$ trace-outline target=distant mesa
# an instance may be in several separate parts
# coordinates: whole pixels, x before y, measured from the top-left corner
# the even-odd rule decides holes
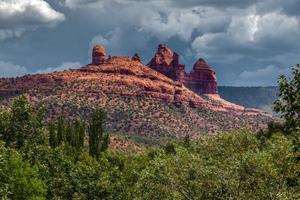
[[[163,44],[159,44],[157,51],[154,56],[151,60],[147,65],[151,68],[172,79],[172,80],[177,81],[183,84],[188,88],[198,94],[218,94],[218,91],[216,74],[203,58],[201,58],[194,64],[191,72],[187,73],[185,70],[185,65],[179,63],[179,55]],[[92,56],[92,65],[101,65],[107,60],[106,51],[104,47],[98,44],[94,46]],[[139,55],[136,52],[131,59],[134,61],[141,62]]]
[[[211,68],[205,61],[205,60],[201,58],[195,63],[191,72],[187,73],[185,70],[185,65],[179,63],[179,55],[171,50],[166,45],[160,44],[158,47],[157,51],[151,61],[147,65],[153,69],[161,73],[174,80],[183,83],[187,87],[193,91],[199,94],[218,94],[216,74]]]

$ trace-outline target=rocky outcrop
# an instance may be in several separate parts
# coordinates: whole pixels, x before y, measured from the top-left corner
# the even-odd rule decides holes
[[[185,65],[179,63],[179,55],[175,52],[168,48],[164,44],[160,44],[157,51],[152,59],[148,64],[148,66],[157,71],[176,81],[183,83],[187,87],[193,91],[199,94],[218,94],[216,74],[212,69],[205,61],[205,60],[201,58],[194,64],[193,69],[190,73],[185,72]]]
[[[186,75],[185,79],[184,77],[184,82],[186,86],[195,92],[199,94],[217,94],[218,92],[216,74],[208,65],[205,61],[204,59],[200,58],[194,65],[192,71]]]
[[[100,45],[96,45],[96,47],[95,45],[92,51],[92,65],[99,65],[103,63],[105,61],[106,57],[106,51],[104,47]]]
[[[138,54],[136,52],[132,58],[133,61],[141,62],[141,60]]]
[[[160,44],[157,51],[152,59],[147,65],[151,67],[153,69],[161,73],[174,80],[178,80],[182,82],[181,78],[185,77],[184,71],[185,65],[179,64],[179,57],[177,53],[173,52],[173,51],[162,44]]]

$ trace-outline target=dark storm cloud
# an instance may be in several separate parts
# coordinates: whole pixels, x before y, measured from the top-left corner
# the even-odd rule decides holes
[[[182,61],[186,64],[189,70],[198,57],[204,57],[217,71],[219,83],[223,85],[274,85],[278,74],[287,72],[287,66],[291,66],[299,62],[300,46],[296,41],[300,40],[299,15],[300,6],[298,0],[266,0],[262,1],[252,0],[153,0],[146,1],[136,0],[63,0],[35,0],[30,2],[43,2],[50,11],[61,16],[66,20],[61,19],[49,18],[49,13],[42,9],[33,9],[33,15],[27,12],[18,17],[12,17],[6,20],[3,16],[8,16],[6,11],[2,12],[2,21],[0,28],[0,39],[2,25],[2,41],[0,41],[0,67],[2,76],[7,75],[46,71],[71,67],[75,68],[79,66],[90,62],[90,53],[92,46],[96,43],[100,43],[106,46],[108,54],[130,56],[137,51],[142,58],[144,63],[148,62],[156,50],[158,43],[165,43],[179,53]],[[14,68],[14,72],[7,73],[7,68]],[[57,25],[53,28],[47,28],[47,27]],[[5,25],[5,38],[3,31]]]
[[[260,1],[258,0],[119,0],[116,2],[125,3],[130,3],[128,2],[139,3],[152,2],[159,3],[176,6],[179,7],[185,7],[204,6],[208,6],[221,8],[230,7],[244,8],[255,4],[255,3]],[[94,1],[98,1],[97,0],[94,0]],[[98,0],[99,1],[101,1],[102,0]]]
[[[170,1],[179,6],[209,6],[219,8],[226,8],[230,7],[241,8],[246,8],[250,6],[255,4],[255,3],[260,1],[258,0],[184,0],[186,1],[178,0],[170,0]]]
[[[281,11],[283,13],[287,15],[294,16],[299,16],[300,14],[300,1],[298,0],[264,0],[266,1],[261,1],[261,2],[257,4],[257,11],[261,13],[266,13],[271,12],[275,10]]]

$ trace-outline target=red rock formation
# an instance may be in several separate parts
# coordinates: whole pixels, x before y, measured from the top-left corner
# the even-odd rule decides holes
[[[217,94],[218,92],[216,74],[207,64],[204,59],[200,58],[194,65],[192,71],[186,76],[185,81],[186,86],[195,92],[201,94]]]
[[[185,65],[179,63],[179,57],[177,53],[168,48],[164,45],[160,44],[157,51],[152,59],[148,64],[148,66],[174,80],[181,82],[185,85],[190,89],[199,94],[218,94],[216,74],[203,59],[199,59],[194,65],[193,70],[189,73],[185,73]]]
[[[141,62],[141,60],[138,54],[136,52],[132,58],[133,61]]]
[[[0,105],[10,101],[15,97],[22,94],[27,96],[36,106],[45,105],[49,111],[47,116],[55,118],[64,113],[71,119],[79,118],[86,119],[89,112],[96,106],[105,107],[108,112],[107,119],[108,130],[115,132],[123,132],[157,136],[161,134],[164,136],[168,135],[176,137],[184,133],[196,138],[200,132],[216,133],[220,130],[229,130],[244,127],[256,130],[270,120],[270,115],[257,110],[250,110],[223,100],[217,95],[198,95],[183,85],[188,79],[190,84],[193,77],[197,84],[204,79],[215,80],[215,76],[208,76],[212,74],[206,63],[200,60],[195,64],[194,69],[189,75],[184,72],[184,65],[179,64],[178,55],[160,45],[161,51],[152,61],[166,67],[165,70],[174,70],[173,75],[180,81],[175,81],[160,73],[128,57],[113,56],[109,59],[105,59],[105,50],[99,46],[94,48],[93,55],[93,63],[79,69],[43,74],[39,74],[14,78],[0,78],[0,98],[6,100],[0,101]],[[183,114],[180,110],[175,111],[170,104],[186,107]],[[190,87],[204,87],[196,84]],[[189,110],[189,106],[199,110]],[[131,113],[125,117],[123,113]]]
[[[174,80],[180,80],[180,78],[184,77],[184,70],[185,66],[181,64],[179,64],[179,57],[177,53],[175,53],[164,45],[160,44],[156,53],[152,59],[148,64],[151,68],[165,75]]]
[[[106,51],[104,47],[100,45],[95,45],[93,49],[92,56],[92,64],[95,65],[99,65],[103,63],[106,58]]]

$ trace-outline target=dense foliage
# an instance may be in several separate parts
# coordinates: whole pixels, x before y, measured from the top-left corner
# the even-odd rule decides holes
[[[269,128],[257,135],[245,130],[241,130],[229,133],[223,133],[213,137],[202,137],[195,141],[190,141],[188,137],[177,143],[170,142],[163,147],[146,149],[139,153],[120,152],[107,149],[109,138],[103,128],[104,114],[101,110],[96,110],[86,123],[79,120],[68,121],[62,117],[54,121],[46,122],[43,117],[43,110],[37,110],[23,97],[16,99],[9,109],[0,109],[0,199],[7,199],[98,199],[205,199],[300,199],[300,153],[298,125],[297,121],[299,102],[290,100],[299,97],[299,87],[294,80],[288,81],[282,77],[279,84],[281,93],[280,97],[276,104],[277,108],[286,120],[285,124],[271,123]],[[295,79],[298,79],[299,71],[294,69]]]
[[[296,159],[296,153],[293,140],[281,133],[274,133],[267,138],[259,137],[245,130],[229,133],[224,133],[214,137],[202,137],[196,142],[192,142],[187,138],[178,144],[170,143],[161,148],[150,149],[138,154],[104,151],[100,148],[91,150],[84,142],[82,136],[85,125],[80,121],[67,122],[61,118],[46,125],[42,123],[41,112],[35,110],[27,103],[25,98],[21,97],[14,102],[10,111],[1,111],[1,121],[0,130],[2,142],[0,144],[0,194],[2,199],[295,199],[300,196],[299,179],[299,163]],[[91,123],[87,127],[87,132],[99,142],[96,146],[106,146],[99,140],[100,134],[104,135],[102,125],[99,121],[103,120],[103,113],[98,110],[91,118]],[[16,112],[22,107],[25,112]],[[59,142],[56,138],[62,138]],[[96,157],[94,151],[98,152]]]
[[[300,65],[295,66],[297,67],[292,68],[292,73],[293,77],[289,80],[286,76],[282,75],[279,80],[279,97],[275,102],[275,108],[274,106],[275,111],[279,113],[284,117],[285,121],[285,127],[287,131],[300,131]]]

